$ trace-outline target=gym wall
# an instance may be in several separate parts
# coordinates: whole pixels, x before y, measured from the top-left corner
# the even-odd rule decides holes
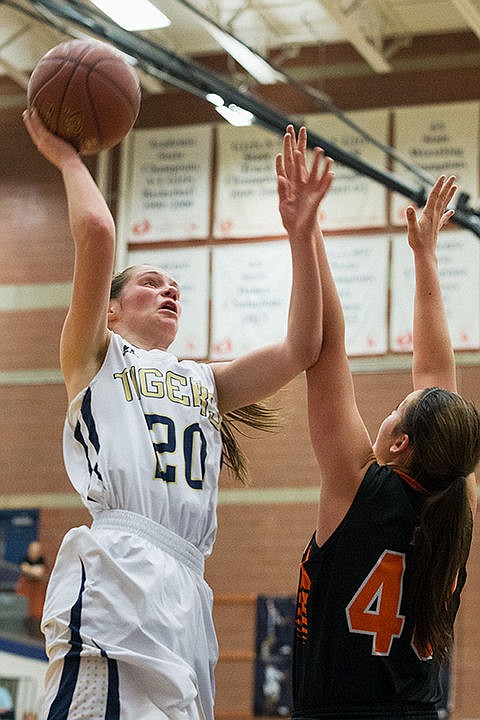
[[[89,522],[88,513],[82,508],[64,473],[61,450],[61,434],[67,402],[58,366],[58,340],[67,304],[73,257],[61,177],[34,149],[20,121],[25,98],[10,81],[0,79],[0,158],[0,303],[0,469],[0,507],[40,507],[40,540],[51,563],[62,537],[70,527]],[[255,600],[258,594],[294,595],[301,554],[315,526],[318,479],[307,431],[304,376],[300,376],[271,400],[281,411],[283,423],[278,433],[241,440],[250,460],[252,485],[241,489],[224,472],[221,479],[218,539],[212,556],[207,563],[207,578],[216,595],[215,614],[221,652],[217,673],[217,718],[248,718],[252,716]],[[343,110],[478,100],[478,50],[470,35],[419,40],[418,61],[413,68],[405,65],[389,76],[372,76],[349,46],[327,48],[319,58],[306,51],[292,62],[292,70],[321,63],[315,84]],[[459,617],[453,673],[456,719],[478,717],[480,705],[478,622],[480,607],[479,529],[477,520],[466,588]],[[376,373],[374,360],[354,374],[358,402],[372,436],[385,415],[411,389],[408,359],[392,356]],[[144,98],[137,127],[171,126],[220,121],[212,107],[197,98],[174,90]],[[458,354],[459,391],[480,405],[480,356]],[[265,99],[299,115],[316,111],[311,102],[290,88],[268,87],[260,89]],[[429,51],[444,57],[444,67],[430,71],[422,65],[422,53]],[[115,151],[110,201],[115,212],[119,154]],[[211,67],[219,67],[217,59],[210,58]],[[95,172],[95,159],[88,162]]]

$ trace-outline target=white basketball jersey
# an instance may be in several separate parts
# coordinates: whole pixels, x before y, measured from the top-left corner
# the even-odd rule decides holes
[[[64,430],[64,461],[72,483],[93,516],[102,509],[122,509],[137,513],[161,524],[195,545],[206,556],[210,555],[216,532],[216,510],[221,453],[220,420],[213,374],[209,366],[191,361],[180,361],[170,353],[160,350],[146,351],[133,346],[113,332],[104,363],[89,385],[71,404]]]

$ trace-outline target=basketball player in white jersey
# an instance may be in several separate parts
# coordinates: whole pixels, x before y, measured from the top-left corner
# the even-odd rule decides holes
[[[305,171],[292,127],[286,130],[282,154],[276,160],[280,213],[291,244],[293,276],[287,334],[284,341],[231,361],[211,365],[179,360],[167,351],[176,334],[180,313],[180,291],[175,280],[160,268],[144,264],[127,270],[111,283],[115,250],[115,226],[107,204],[74,147],[48,132],[36,114],[25,113],[24,122],[38,150],[62,172],[75,248],[72,300],[61,335],[61,364],[70,405],[64,431],[64,459],[70,479],[93,517],[92,526],[71,529],[64,538],[49,585],[43,619],[49,662],[43,720],[162,720],[213,720],[214,683],[217,643],[212,620],[212,594],[203,577],[204,558],[210,555],[216,532],[217,481],[222,458],[221,421],[225,414],[269,396],[315,362],[320,350],[322,309],[314,229],[318,207],[332,181],[331,163],[317,148],[310,171]]]

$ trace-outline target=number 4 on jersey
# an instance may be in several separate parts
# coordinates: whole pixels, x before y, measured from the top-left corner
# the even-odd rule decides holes
[[[390,652],[393,639],[400,636],[404,625],[405,617],[399,614],[402,596],[403,580],[405,569],[405,558],[403,554],[387,550],[381,556],[347,607],[346,612],[350,632],[372,635],[372,654],[387,656]]]

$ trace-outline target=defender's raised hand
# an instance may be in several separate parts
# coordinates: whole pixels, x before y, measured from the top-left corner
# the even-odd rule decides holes
[[[448,177],[441,175],[432,188],[428,196],[427,201],[418,219],[414,206],[409,206],[406,211],[408,234],[408,242],[412,250],[435,250],[438,233],[447,223],[454,213],[454,209],[447,209],[457,189],[455,182],[455,176]]]
[[[302,127],[299,131],[297,139],[293,126],[289,125],[286,130],[283,143],[283,151],[276,156],[276,167],[279,201],[279,208],[284,227],[290,236],[306,232],[311,233],[313,225],[316,221],[320,203],[327,193],[331,185],[334,175],[331,168],[333,162],[331,158],[324,158],[324,151],[320,148],[315,148],[312,164],[309,171],[306,163],[307,135],[306,128]]]

